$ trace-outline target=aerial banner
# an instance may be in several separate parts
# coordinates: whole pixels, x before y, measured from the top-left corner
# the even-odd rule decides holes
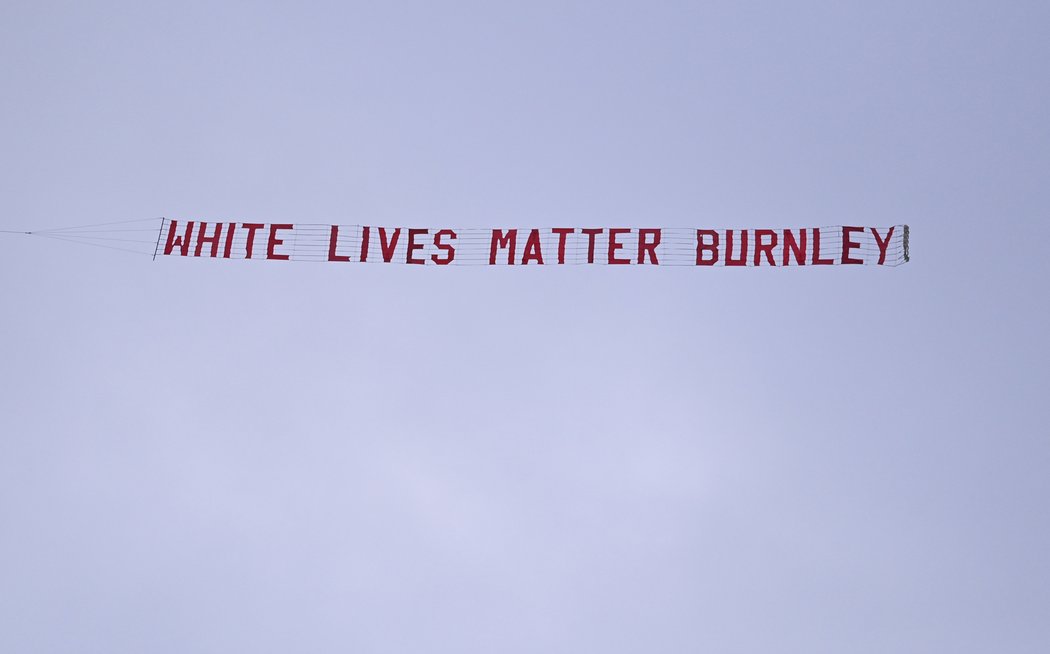
[[[605,227],[601,228],[415,228],[325,224],[261,223],[162,220],[154,256],[344,263],[390,263],[439,266],[452,265],[615,265],[772,267],[838,265],[896,266],[909,261],[909,228],[906,224],[887,227],[847,226],[766,229],[658,228]]]

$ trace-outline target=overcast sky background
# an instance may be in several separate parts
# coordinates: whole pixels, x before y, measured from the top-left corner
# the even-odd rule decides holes
[[[540,2],[518,3],[4,2],[0,8],[0,229],[31,229],[151,217],[443,227],[536,226],[788,227],[911,224],[913,262],[898,268],[779,269],[432,267],[158,259],[15,235],[0,235],[0,650],[11,652],[1046,652],[1050,647],[1050,431],[1047,427],[1050,163],[1050,6],[1045,2]]]

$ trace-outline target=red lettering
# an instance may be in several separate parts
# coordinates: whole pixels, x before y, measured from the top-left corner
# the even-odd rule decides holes
[[[733,240],[734,230],[726,230],[726,249],[725,266],[745,266],[747,261],[748,239],[748,230],[741,230],[741,247],[739,259],[733,259]]]
[[[696,265],[715,265],[719,260],[719,248],[720,236],[718,232],[714,230],[702,229],[697,229],[697,244]],[[704,258],[703,252],[711,252],[714,256],[710,259]],[[704,241],[704,237],[712,237],[712,243],[708,244]]]
[[[821,233],[819,228],[812,228],[813,240],[813,250],[811,263],[814,265],[831,265],[835,262],[831,259],[820,259],[820,241]]]
[[[862,259],[850,257],[850,253],[852,249],[858,248],[860,244],[852,240],[852,234],[857,233],[863,233],[864,229],[862,227],[842,226],[842,253],[841,264],[861,264],[865,263]]]
[[[539,229],[532,229],[526,243],[523,254],[521,264],[526,265],[531,261],[536,261],[538,264],[543,265]]]
[[[894,232],[894,227],[890,227],[885,239],[880,236],[876,228],[870,228],[874,236],[879,252],[879,256],[878,265],[884,265],[887,253],[887,249]]]
[[[513,265],[516,242],[517,229],[510,229],[505,233],[501,230],[493,229],[490,244],[490,256],[489,265],[495,265],[497,248],[508,248],[508,258],[507,265]]]
[[[333,262],[350,262],[350,256],[336,254],[339,231],[339,227],[336,225],[331,225],[330,232],[330,239],[328,257],[328,261]]]
[[[553,228],[552,233],[559,235],[558,252],[558,264],[565,264],[565,254],[567,235],[575,233],[575,229],[571,228]]]
[[[388,236],[385,227],[379,227],[380,242],[383,259],[385,263],[390,263],[396,248],[400,236],[401,228],[395,228],[388,241]]]
[[[211,258],[217,257],[218,251],[219,241],[221,237],[222,229],[222,223],[216,223],[214,230],[211,236],[206,236],[207,222],[200,222],[194,256],[200,258],[204,243],[211,243]]]
[[[797,242],[792,230],[786,229],[783,233],[784,240],[783,259],[783,265],[788,266],[790,261],[789,256],[793,256],[797,265],[805,265],[806,252],[807,246],[807,235],[805,230],[800,230],[799,239]]]
[[[251,259],[253,254],[254,240],[256,231],[264,227],[264,224],[259,224],[243,223],[242,226],[249,231],[246,238],[246,259]]]
[[[654,229],[642,228],[638,230],[639,238],[638,245],[637,264],[645,264],[645,253],[648,252],[651,265],[660,265],[656,253],[656,247],[660,245],[662,232],[661,229]],[[651,242],[648,237],[652,237]]]
[[[600,234],[605,230],[598,228],[586,228],[581,230],[582,233],[588,236],[588,256],[587,263],[594,263],[595,243],[596,235]]]
[[[773,230],[765,229],[760,229],[755,231],[755,241],[754,264],[756,267],[761,265],[761,256],[764,252],[767,261],[770,266],[776,266],[773,254],[773,249],[777,246],[778,240],[777,234]],[[763,237],[767,237],[772,240],[768,243],[763,243]]]
[[[227,234],[224,247],[223,258],[230,259],[236,228],[236,223],[228,223]]]
[[[442,238],[447,237],[453,240],[457,238],[457,233],[449,229],[444,229],[435,233],[434,240],[434,244],[436,248],[445,252],[447,256],[443,258],[439,258],[437,254],[431,255],[432,261],[438,265],[448,265],[454,260],[455,254],[455,250],[453,246],[449,244],[445,244],[441,242]]]
[[[616,251],[623,248],[623,244],[617,241],[617,237],[624,234],[630,233],[631,229],[621,228],[609,228],[608,255],[608,262],[610,265],[615,264],[630,264],[630,259],[620,259],[615,256]]]
[[[270,226],[267,250],[267,259],[278,260],[289,260],[289,255],[275,253],[276,246],[282,245],[284,241],[277,238],[277,232],[287,230],[293,229],[293,224],[271,224]]]
[[[414,258],[413,253],[417,250],[421,250],[425,245],[415,242],[415,237],[426,235],[430,232],[426,229],[408,229],[408,244],[406,258],[406,263],[422,265],[425,263],[425,259],[420,259]]]
[[[185,233],[176,237],[177,221],[171,219],[168,234],[164,250],[164,255],[169,255],[173,252],[174,248],[178,247],[180,252],[180,256],[188,256],[189,247],[194,225],[194,221],[190,221],[186,224]]]
[[[370,230],[370,226],[364,226],[362,229],[362,236],[360,254],[360,262],[367,262],[368,252],[369,248]]]

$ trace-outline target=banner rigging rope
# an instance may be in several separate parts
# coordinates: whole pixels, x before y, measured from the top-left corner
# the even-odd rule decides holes
[[[34,236],[53,240],[62,241],[149,256],[153,254],[157,240],[158,227],[131,227],[130,225],[159,221],[163,226],[164,218],[144,218],[138,219],[35,230],[0,230],[0,233],[16,234]]]

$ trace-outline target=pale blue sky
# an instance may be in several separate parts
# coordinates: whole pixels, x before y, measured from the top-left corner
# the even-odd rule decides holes
[[[896,269],[433,268],[159,260],[9,234],[1,240],[0,651],[37,652],[1046,652],[1050,645],[1050,447],[1047,435],[1050,116],[1050,9],[1045,2],[911,2],[151,3],[6,2],[0,8],[0,229],[27,229],[161,216],[218,220],[474,227],[558,224],[753,227],[911,224],[912,262]]]

